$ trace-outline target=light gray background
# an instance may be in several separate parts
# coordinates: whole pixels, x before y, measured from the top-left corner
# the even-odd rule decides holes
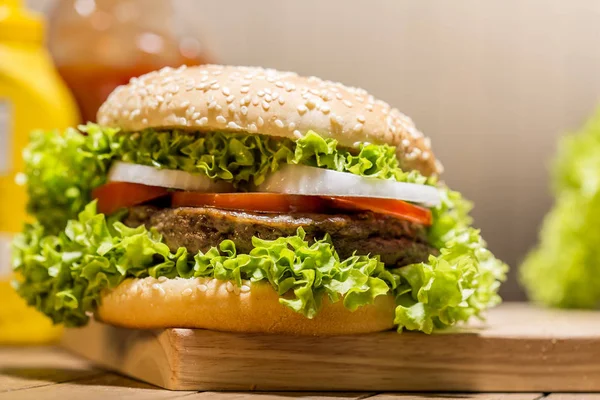
[[[372,0],[368,1],[330,0],[283,1],[279,0],[236,1],[232,0],[207,1],[175,0],[180,21],[191,24],[194,30],[203,35],[223,63],[271,66],[319,76],[366,88],[413,118],[421,130],[432,138],[435,151],[446,167],[445,180],[477,203],[474,215],[493,251],[515,267],[535,242],[538,225],[552,202],[548,192],[547,166],[559,135],[577,129],[595,109],[600,89],[600,2],[592,0],[454,0]],[[506,297],[513,299],[522,297],[513,276],[503,290]],[[31,0],[30,5],[37,9],[47,9],[50,0]]]

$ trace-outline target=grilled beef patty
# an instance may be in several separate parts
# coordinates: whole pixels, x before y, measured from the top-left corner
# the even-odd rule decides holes
[[[360,255],[379,255],[386,266],[395,267],[426,261],[430,254],[436,254],[437,250],[427,243],[425,227],[419,224],[370,212],[362,212],[354,214],[322,214],[310,213],[268,214],[203,207],[159,208],[152,206],[137,206],[129,209],[129,214],[124,223],[131,227],[144,225],[148,228],[154,228],[163,235],[166,243],[173,251],[183,246],[193,253],[200,251],[205,252],[227,238],[235,243],[238,253],[248,253],[252,248],[251,238],[255,236],[262,239],[271,240],[284,236],[294,235],[300,226],[306,231],[306,240],[321,239],[328,233],[336,250],[342,259],[349,257],[355,252]]]

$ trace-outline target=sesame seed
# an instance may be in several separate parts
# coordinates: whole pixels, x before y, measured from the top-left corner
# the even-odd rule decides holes
[[[129,119],[132,120],[137,116],[140,115],[141,111],[138,109],[134,109],[136,110],[133,110],[129,116]]]
[[[250,291],[250,287],[246,285],[242,285],[240,289],[241,292],[246,293]]]
[[[234,287],[233,288],[233,283],[232,285],[231,281],[227,281],[226,285],[226,289],[228,292],[232,292]]]
[[[208,288],[207,285],[203,284],[201,284],[197,286],[198,291],[201,292],[206,292]]]
[[[264,101],[262,103],[262,108],[266,111],[268,111],[270,107],[270,104],[268,102]]]
[[[308,108],[304,105],[299,105],[297,108],[298,113],[301,115],[305,114],[308,110]]]
[[[240,130],[241,128],[242,127],[232,121],[229,121],[227,125],[228,128],[236,130]]]
[[[288,92],[292,92],[292,91],[296,90],[296,86],[295,85],[290,83],[286,83],[285,88],[286,91]]]
[[[284,85],[282,81],[276,81],[275,83],[275,87],[276,86],[280,88],[283,88],[284,86]]]
[[[212,110],[216,108],[217,104],[216,101],[211,101],[208,105],[208,110]]]
[[[282,96],[278,98],[278,102],[280,105],[284,105],[285,104],[285,100],[283,96]]]
[[[141,122],[143,123],[141,124],[148,124],[148,119],[147,118],[143,118]]]
[[[235,112],[236,108],[237,107],[233,104],[231,104],[228,106],[228,110],[231,112]]]
[[[293,135],[294,133],[294,136],[298,138],[302,138],[302,135],[300,131],[298,130],[294,130]]]
[[[271,102],[273,99],[271,95],[267,94],[266,96],[265,94],[265,99],[263,99],[267,102]]]
[[[201,79],[199,80],[202,82],[204,82],[208,80],[208,76],[207,75],[203,75]]]
[[[250,96],[246,96],[244,97],[240,100],[240,104],[242,105],[246,105],[250,104],[251,101]]]
[[[259,90],[257,93],[257,94],[259,97],[263,97],[265,94],[266,93],[262,90]]]
[[[306,100],[310,98],[310,93],[306,92],[302,94],[302,98]]]
[[[346,106],[350,108],[352,107],[352,103],[350,101],[346,100],[343,101],[343,102]]]
[[[182,296],[186,296],[186,297],[191,295],[193,292],[194,291],[190,288],[187,288],[185,289],[181,292]]]
[[[273,91],[272,98],[274,100],[276,100],[279,96],[279,92],[275,91],[274,93]]]
[[[243,94],[245,94],[249,92],[249,87],[245,86],[243,86],[242,88],[241,86],[240,92]]]
[[[276,119],[275,121],[275,125],[280,128],[283,128],[284,127],[284,123],[279,119]]]
[[[162,283],[168,280],[168,278],[164,276],[162,276],[157,279],[158,281],[158,282]]]
[[[369,103],[365,105],[365,109],[368,111],[373,111],[373,105]]]
[[[221,86],[217,83],[214,83],[209,87],[214,90],[218,90],[220,87]]]
[[[423,151],[421,158],[424,160],[428,160],[430,157],[430,153],[425,151],[424,153]]]
[[[331,110],[329,106],[327,105],[323,105],[320,107],[320,111],[324,114],[328,114],[330,111]]]
[[[235,100],[235,96],[231,95],[229,95],[226,100],[227,103],[231,103]]]
[[[248,132],[252,133],[256,133],[258,130],[256,125],[254,124],[250,124],[249,126],[248,124],[247,130],[248,128]]]
[[[260,102],[259,98],[255,96],[255,97],[252,98],[252,104],[255,106],[257,106]]]
[[[165,101],[164,97],[160,95],[157,95],[156,98],[156,100],[160,103]]]
[[[208,122],[208,118],[207,117],[203,117],[195,121],[196,124],[201,126],[206,124]]]
[[[355,125],[353,129],[356,132],[362,131],[363,127],[363,124],[359,123]]]
[[[246,116],[248,113],[248,108],[246,106],[242,106],[240,109],[242,115]]]
[[[195,120],[199,118],[201,114],[200,112],[194,112],[191,117],[191,119],[194,119]]]
[[[335,95],[338,100],[342,100],[343,98],[342,94],[338,92],[339,93],[335,93],[337,94]]]
[[[295,130],[296,124],[294,122],[290,122],[288,125],[288,129],[291,131]]]
[[[222,90],[223,95],[228,96],[231,94],[230,89],[227,87],[223,87]]]
[[[357,121],[361,123],[364,123],[366,120],[365,116],[360,114],[358,115],[357,116]]]
[[[195,107],[193,106],[191,106],[187,108],[185,112],[186,116],[194,115],[193,114],[195,111]]]
[[[409,147],[410,145],[410,141],[407,139],[403,139],[401,143],[402,143],[403,147]]]
[[[264,122],[263,118],[259,116],[257,120],[258,127],[262,127],[264,124]]]
[[[216,117],[216,121],[223,124],[227,122],[225,118],[226,117],[224,117],[220,115]]]
[[[153,289],[159,292],[160,295],[164,295],[166,294],[165,290],[157,283],[153,283],[155,284],[152,284],[152,289]]]
[[[316,104],[315,100],[311,98],[311,99],[306,100],[305,103],[306,107],[311,110],[315,108]]]
[[[182,117],[180,118],[179,119],[179,123],[182,125],[187,126],[187,119],[183,117]]]

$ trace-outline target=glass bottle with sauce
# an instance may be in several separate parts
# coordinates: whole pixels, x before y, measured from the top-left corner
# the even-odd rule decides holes
[[[25,301],[19,297],[11,286],[12,275],[10,265],[10,240],[14,234],[21,231],[26,220],[26,189],[16,182],[23,165],[21,154],[28,141],[29,133],[35,129],[63,129],[78,122],[78,117],[75,103],[52,65],[51,59],[43,44],[44,26],[40,17],[25,10],[21,0],[0,0],[0,344],[44,343],[57,339],[61,328],[52,325],[49,319],[26,305]]]
[[[95,121],[97,109],[115,87],[128,82],[130,78],[165,66],[194,65],[212,62],[212,57],[198,39],[186,32],[186,26],[176,19],[173,3],[167,0],[58,0],[51,16],[49,47],[59,72],[74,94],[80,109],[84,121]]]

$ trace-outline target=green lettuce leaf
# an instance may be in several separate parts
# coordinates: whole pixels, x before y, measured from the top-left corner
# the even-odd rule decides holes
[[[269,241],[253,238],[253,249],[247,254],[238,254],[232,241],[226,240],[205,253],[189,254],[184,247],[172,253],[158,234],[143,227],[129,228],[118,221],[118,215],[108,222],[103,214],[96,214],[95,203],[90,203],[76,220],[70,220],[64,231],[57,235],[48,235],[40,224],[29,225],[14,241],[13,266],[22,279],[16,284],[19,294],[56,322],[72,326],[86,324],[89,314],[97,308],[102,290],[113,288],[128,277],[142,278],[147,276],[172,278],[211,277],[241,285],[243,280],[268,281],[281,296],[280,303],[310,318],[318,314],[324,295],[334,302],[343,300],[344,306],[350,310],[372,303],[376,297],[390,293],[397,298],[395,323],[399,329],[417,330],[429,333],[435,328],[443,328],[475,316],[499,302],[497,291],[500,281],[504,279],[505,267],[486,250],[478,232],[467,226],[468,218],[456,209],[468,210],[457,193],[448,191],[443,206],[437,209],[446,225],[439,229],[432,229],[432,240],[445,241],[439,256],[431,256],[428,263],[415,264],[394,270],[386,270],[377,256],[354,256],[341,261],[328,237],[308,243],[301,228],[296,235]]]
[[[399,329],[417,330],[429,333],[435,328],[443,328],[451,326],[460,321],[466,321],[473,316],[481,317],[482,311],[499,304],[501,300],[497,293],[501,282],[505,280],[508,267],[492,255],[477,230],[470,227],[471,219],[468,214],[472,206],[457,192],[444,188],[440,191],[442,195],[442,204],[433,210],[433,224],[429,232],[429,241],[440,249],[440,256],[430,256],[427,263],[412,264],[392,271],[402,278],[395,291],[397,304],[395,322]]]
[[[600,156],[600,113],[587,123],[579,133],[564,137],[559,144],[553,172],[553,187],[556,199],[552,209],[545,218],[539,235],[539,244],[526,258],[520,270],[520,278],[530,298],[536,302],[549,306],[564,307],[595,308],[600,304],[600,228]]]
[[[362,144],[355,154],[339,146],[335,139],[325,139],[311,131],[295,142],[288,139],[256,135],[215,132],[200,134],[178,131],[158,131],[150,129],[134,133],[124,133],[112,128],[104,128],[94,124],[89,124],[76,130],[71,128],[64,132],[36,132],[32,134],[31,141],[24,153],[29,201],[28,210],[49,232],[56,233],[63,228],[69,219],[73,219],[91,200],[91,191],[106,182],[106,177],[111,164],[117,160],[168,169],[176,169],[205,175],[216,180],[231,182],[241,190],[246,190],[263,182],[267,175],[275,171],[283,164],[299,164],[313,166],[377,178],[424,184],[435,184],[434,178],[425,178],[416,172],[404,173],[399,166],[394,147],[384,145]]]
[[[337,302],[343,297],[345,306],[351,310],[373,302],[375,297],[386,294],[395,288],[396,278],[386,269],[378,257],[356,256],[340,260],[328,237],[309,243],[305,240],[304,231],[300,228],[295,236],[284,237],[269,241],[253,238],[253,249],[247,254],[237,254],[234,242],[227,240],[205,253],[190,255],[184,247],[172,253],[159,235],[143,227],[129,228],[118,221],[107,221],[104,215],[96,213],[96,205],[93,201],[79,215],[78,220],[70,220],[64,232],[57,236],[45,235],[43,227],[38,224],[30,225],[14,242],[13,263],[15,271],[23,278],[17,285],[18,293],[57,323],[73,326],[86,324],[89,312],[96,310],[102,290],[115,287],[126,278],[160,277],[175,278],[210,277],[231,281],[241,287],[243,280],[269,282],[280,295],[289,294],[279,299],[282,304],[312,319],[320,309],[324,295]]]

